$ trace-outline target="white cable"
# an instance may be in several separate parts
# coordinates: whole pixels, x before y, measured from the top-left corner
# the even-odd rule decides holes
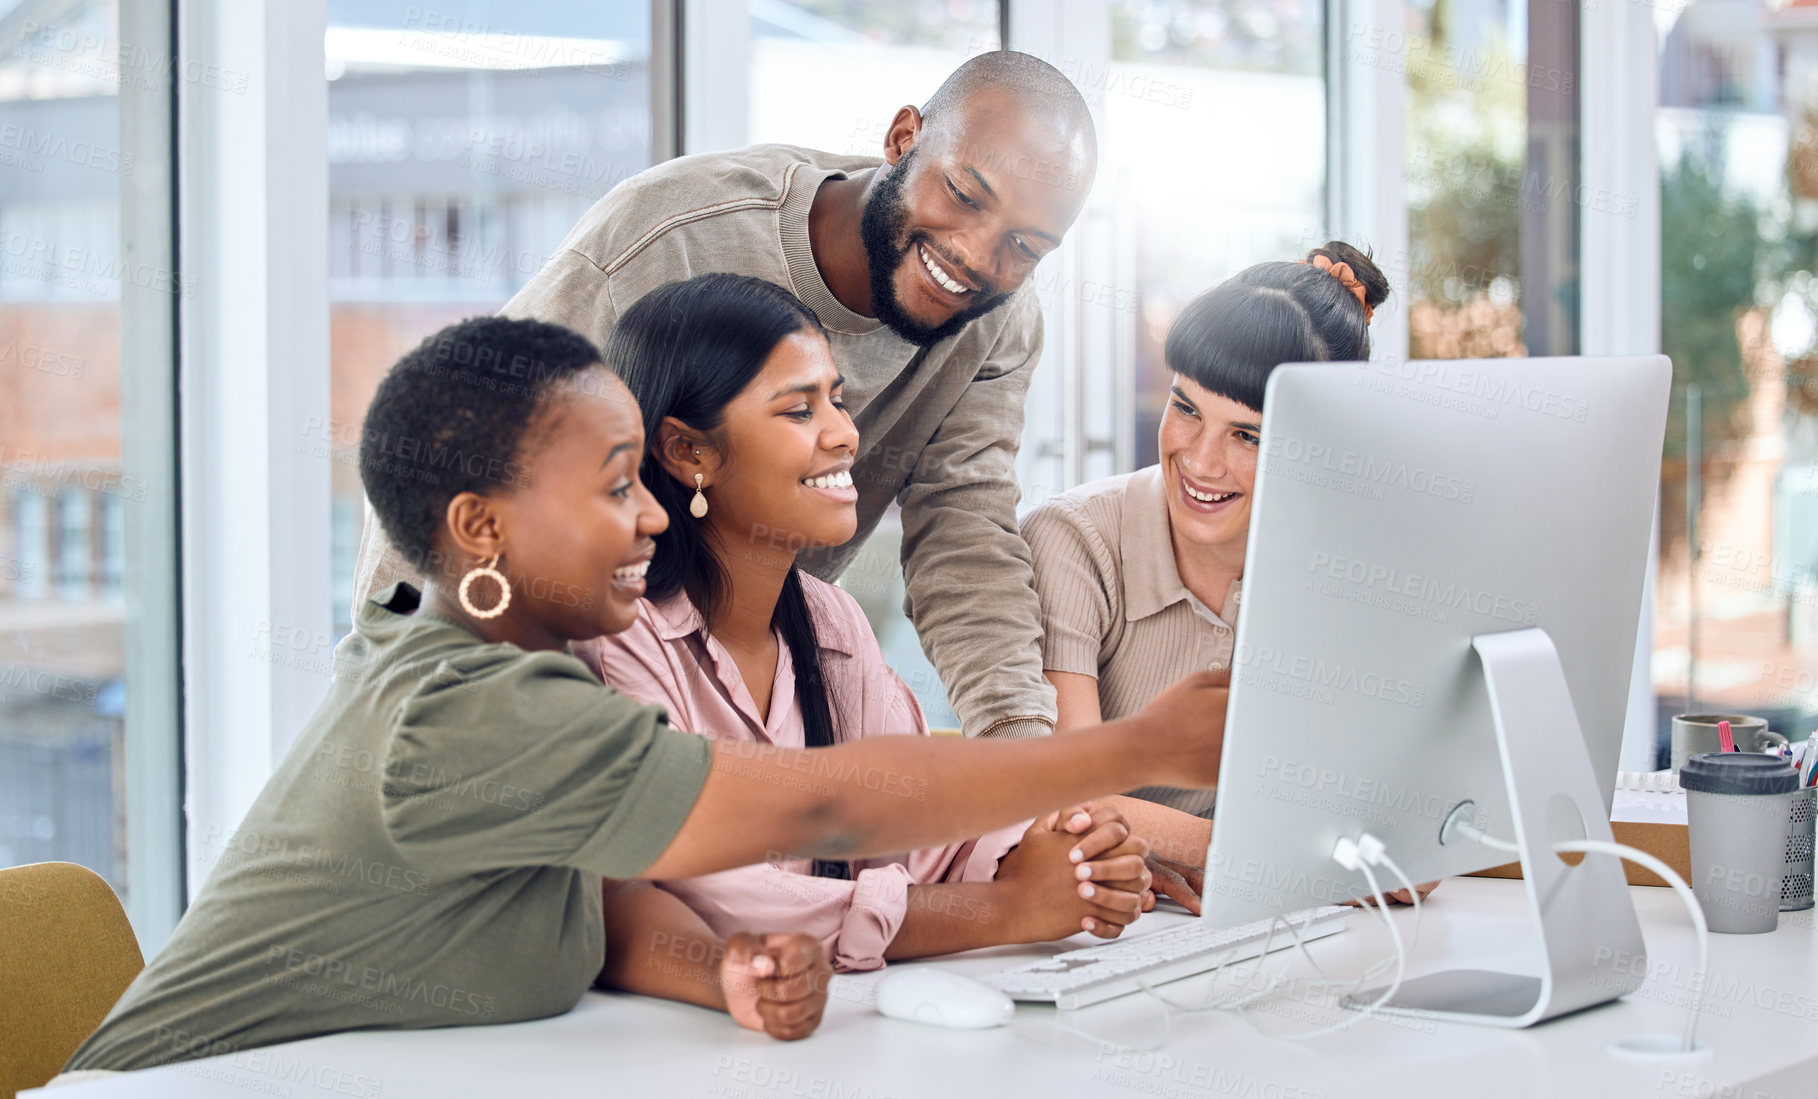
[[[1277,923],[1288,931],[1294,942],[1295,948],[1320,978],[1305,982],[1308,988],[1348,988],[1338,998],[1353,994],[1393,965],[1396,976],[1378,998],[1337,1024],[1297,1034],[1275,1034],[1258,1025],[1245,1008],[1280,988],[1292,963],[1287,961],[1254,992],[1195,1004],[1177,1002],[1138,976],[1138,987],[1163,1008],[1165,1029],[1171,1029],[1174,1012],[1235,1011],[1261,1033],[1286,1040],[1305,1040],[1345,1029],[1375,1013],[1398,992],[1405,975],[1407,958],[1421,931],[1421,898],[1415,885],[1387,853],[1382,841],[1366,832],[1356,840],[1343,836],[1334,847],[1333,857],[1344,869],[1360,871],[1369,883],[1373,905],[1358,899],[1361,907],[1373,908],[1388,930],[1394,946],[1394,954],[1369,965],[1354,979],[1332,979],[1312,956],[1297,924],[1283,913],[1272,916],[1260,951],[1250,959],[1260,969],[1271,949]],[[1404,944],[1400,931],[1388,912],[1389,902],[1371,867],[1384,865],[1402,882],[1414,908],[1415,922],[1413,940]],[[1211,989],[1226,972],[1224,958],[1209,973]],[[1081,1035],[1085,1032],[1063,1024],[1056,1024]]]
[[[1690,887],[1674,869],[1650,853],[1622,844],[1612,842],[1581,840],[1553,844],[1552,851],[1607,854],[1639,864],[1666,881],[1685,906],[1696,934],[1698,963],[1693,982],[1693,994],[1682,1046],[1682,1053],[1695,1050],[1695,1033],[1708,975],[1709,931],[1703,911]],[[1467,822],[1459,821],[1453,825],[1453,832],[1495,850],[1519,853],[1518,844],[1487,834]]]
[[[1353,980],[1337,980],[1329,977],[1308,950],[1295,923],[1278,915],[1272,918],[1259,961],[1266,955],[1278,922],[1288,930],[1298,951],[1321,978],[1306,982],[1309,988],[1349,986],[1348,996],[1379,975],[1392,960],[1398,973],[1388,990],[1375,1002],[1339,1024],[1295,1035],[1274,1034],[1257,1025],[1245,1010],[1249,1004],[1274,992],[1281,984],[1290,963],[1286,963],[1261,988],[1247,996],[1201,1006],[1182,1005],[1169,1000],[1145,984],[1144,988],[1157,1000],[1181,1010],[1235,1010],[1260,1032],[1289,1040],[1302,1040],[1344,1029],[1375,1012],[1397,992],[1404,973],[1408,948],[1402,943],[1398,929],[1387,913],[1388,901],[1368,866],[1386,863],[1403,882],[1416,904],[1416,928],[1419,923],[1418,894],[1412,883],[1388,857],[1379,839],[1367,833],[1355,841],[1343,837],[1335,847],[1333,857],[1343,868],[1361,871],[1369,881],[1377,915],[1388,929],[1396,947],[1394,955],[1371,965]]]
[[[1466,820],[1460,819],[1451,824],[1451,829],[1454,834],[1473,840],[1486,847],[1506,853],[1520,854],[1519,844],[1489,835]]]
[[[1283,1040],[1302,1041],[1341,1031],[1374,1014],[1398,992],[1405,975],[1407,952],[1394,921],[1386,918],[1387,900],[1367,860],[1358,863],[1356,868],[1364,874],[1371,887],[1372,895],[1385,914],[1385,920],[1395,945],[1396,955],[1396,970],[1394,978],[1377,999],[1338,1023],[1310,1031],[1292,1034],[1271,1032],[1257,1023],[1244,1008],[1238,1007],[1238,1013],[1260,1033]]]
[[[1398,960],[1399,954],[1388,956],[1372,964],[1353,980],[1331,979],[1313,957],[1299,933],[1299,929],[1290,921],[1276,917],[1289,932],[1298,952],[1319,976],[1319,980],[1308,982],[1310,987],[1349,985],[1352,993],[1379,976]],[[1373,856],[1365,855],[1366,861],[1386,866],[1399,878],[1410,897],[1414,912],[1414,929],[1408,942],[1407,952],[1411,954],[1419,940],[1422,918],[1420,894],[1410,879],[1379,845]],[[1359,907],[1376,908],[1376,913],[1386,924],[1390,922],[1386,908],[1379,905],[1371,905],[1359,899]],[[1284,963],[1283,968],[1263,991],[1268,990],[1280,981],[1289,963]],[[1259,993],[1231,1006],[1241,1006],[1259,997]]]
[[[1411,880],[1391,858],[1384,851],[1377,856],[1377,862],[1388,867],[1402,883],[1409,896],[1414,915],[1414,927],[1409,940],[1408,948],[1410,953],[1418,945],[1422,923],[1422,899],[1418,889]]]
[[[1247,1001],[1246,999],[1209,1000],[1202,1004],[1185,1004],[1170,998],[1138,976],[1136,980],[1140,988],[1163,1006],[1165,1013],[1170,1009],[1188,1013],[1228,1010]],[[1293,924],[1280,914],[1272,916],[1261,950],[1252,958],[1246,958],[1245,962],[1255,962],[1259,969],[1270,950],[1276,922],[1283,922],[1293,931]],[[1209,979],[1208,991],[1216,987],[1218,980],[1224,973],[1229,954],[1220,957],[1219,963],[1208,972]],[[1270,991],[1275,986],[1276,978],[1271,978],[1264,983],[1263,992]],[[1238,971],[1234,966],[1233,973]]]
[[[1312,955],[1300,933],[1300,926],[1285,913],[1273,915],[1261,951],[1245,961],[1261,966],[1271,949],[1276,926],[1284,927],[1293,939],[1296,949],[1320,978],[1306,982],[1309,987],[1330,987],[1349,986],[1349,991],[1354,992],[1389,969],[1396,961],[1397,955],[1387,956],[1370,965],[1354,979],[1331,978]],[[1195,1004],[1187,1004],[1171,998],[1138,977],[1139,987],[1166,1008],[1187,1013],[1236,1010],[1275,991],[1281,985],[1292,962],[1284,961],[1283,965],[1257,989],[1247,995]],[[1358,900],[1358,907],[1374,910],[1374,914],[1386,924],[1390,922],[1385,908]],[[1209,986],[1215,986],[1225,970],[1225,960],[1221,958],[1219,964],[1205,974],[1210,977]],[[1387,862],[1417,898],[1406,876],[1384,856],[1382,861]],[[1416,935],[1419,927],[1418,899],[1416,901]]]
[[[1684,903],[1696,932],[1698,960],[1693,982],[1693,995],[1681,1051],[1689,1053],[1695,1051],[1695,1033],[1708,976],[1709,930],[1702,908],[1688,885],[1667,863],[1644,851],[1614,842],[1582,840],[1557,843],[1552,848],[1558,852],[1575,852],[1607,854],[1638,863],[1665,880]]]
[[[1342,867],[1362,872],[1370,886],[1370,895],[1394,942],[1395,976],[1378,998],[1334,1025],[1296,1034],[1274,1033],[1257,1024],[1246,1006],[1278,988],[1288,966],[1284,965],[1259,991],[1237,999],[1199,1005],[1185,1005],[1172,1000],[1139,978],[1140,988],[1164,1008],[1164,1033],[1171,1031],[1174,1011],[1193,1012],[1233,1009],[1261,1034],[1284,1040],[1302,1041],[1341,1031],[1378,1012],[1399,990],[1405,976],[1407,957],[1421,930],[1421,898],[1417,888],[1375,837],[1367,833],[1357,841],[1341,840],[1333,854]],[[1665,880],[1686,907],[1697,936],[1698,962],[1693,984],[1693,995],[1682,1045],[1684,1053],[1696,1049],[1695,1034],[1708,974],[1709,933],[1704,914],[1689,886],[1670,866],[1649,853],[1619,843],[1585,840],[1554,843],[1554,852],[1607,854],[1640,864]],[[1309,982],[1309,987],[1352,985],[1356,989],[1381,972],[1390,959],[1381,959],[1352,982],[1330,979],[1309,952],[1296,924],[1278,914],[1272,918],[1261,952],[1253,959],[1259,963],[1266,957],[1278,922],[1288,930],[1298,950],[1321,979]],[[1413,903],[1415,923],[1411,941],[1405,945],[1394,921],[1387,916],[1388,901],[1370,866],[1385,865],[1401,882]],[[1454,833],[1496,851],[1520,854],[1520,845],[1488,834],[1462,820],[1453,826]],[[1211,972],[1214,985],[1224,970],[1223,959]],[[1057,1022],[1057,1026],[1094,1039],[1089,1033]]]
[[[1165,1048],[1172,1036],[1173,1016],[1164,1000],[1164,1026],[1160,1039],[1152,1044],[1137,1046],[1126,1042],[1116,1041],[1077,1026],[1055,1019],[1048,1019],[1049,1025],[1057,1030],[1071,1033],[1091,1040],[1102,1047],[1106,1045],[1118,1046],[1136,1052],[1152,1052]],[[1075,1009],[1059,1009],[1061,1014],[1071,1014]]]
[[[1253,959],[1260,966],[1271,948],[1276,924],[1280,924],[1291,936],[1297,951],[1320,978],[1304,982],[1309,989],[1340,987],[1347,989],[1341,996],[1353,994],[1393,966],[1402,968],[1420,933],[1422,916],[1420,894],[1412,881],[1388,855],[1382,842],[1367,832],[1355,840],[1343,836],[1334,847],[1333,858],[1345,869],[1363,871],[1373,887],[1376,905],[1358,899],[1359,906],[1376,910],[1374,914],[1384,922],[1397,946],[1395,953],[1371,964],[1353,979],[1336,979],[1329,976],[1308,949],[1297,925],[1282,914],[1273,916],[1261,950]],[[1410,896],[1415,912],[1414,935],[1404,949],[1398,932],[1387,910],[1387,901],[1366,868],[1371,865],[1386,865],[1400,880]],[[1250,994],[1192,1006],[1172,1000],[1139,978],[1139,987],[1166,1007],[1185,1012],[1232,1010],[1241,1012],[1244,1007],[1276,991],[1283,983],[1292,961],[1284,961],[1280,969]],[[1225,966],[1222,962],[1210,972],[1214,987]]]

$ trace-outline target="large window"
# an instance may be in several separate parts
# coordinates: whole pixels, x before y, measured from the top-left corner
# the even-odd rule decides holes
[[[749,0],[744,5],[716,5],[713,21],[684,22],[684,152],[721,152],[750,144],[774,142],[857,156],[881,156],[885,133],[896,111],[905,104],[922,105],[949,74],[974,53],[1000,48],[999,5],[993,0],[910,0],[889,4],[863,0]],[[915,692],[934,727],[957,725],[941,684],[901,608],[904,594],[900,566],[901,518],[892,507],[840,583],[863,606],[886,658]],[[743,6],[747,17],[742,22],[731,17]]]
[[[1111,345],[1119,370],[1132,374],[1131,401],[1087,400],[1087,445],[1079,475],[1088,480],[1156,462],[1157,432],[1171,376],[1161,355],[1166,331],[1190,299],[1257,261],[1294,259],[1324,240],[1326,169],[1325,4],[1317,0],[1111,0],[1111,63],[1101,73],[1070,73],[1089,99],[1103,104],[1105,158],[1098,183],[1116,216],[1109,225],[1115,277],[1081,282],[1077,294],[1094,312],[1135,323],[1113,326]],[[1126,430],[1134,434],[1120,457],[1115,441]],[[1113,408],[1130,422],[1120,423],[1104,418]]]
[[[612,186],[651,164],[650,4],[578,4],[557,0],[486,0],[441,8],[383,0],[330,0],[325,41],[329,102],[331,353],[332,415],[303,442],[332,466],[331,534],[336,632],[346,631],[362,511],[357,456],[361,421],[384,370],[425,336],[457,319],[496,311],[541,267],[579,217]]]
[[[887,4],[858,0],[751,0],[749,7],[749,89],[747,142],[779,142],[859,155],[880,156],[886,130],[896,110],[906,104],[921,105],[948,74],[974,53],[1000,48],[996,0],[912,0]]]
[[[18,0],[0,4],[0,866],[48,860],[75,861],[100,873],[133,906],[129,865],[139,854],[127,814],[127,738],[143,733],[126,723],[127,595],[125,575],[127,514],[168,484],[158,472],[131,468],[122,444],[122,275],[141,287],[170,274],[124,262],[120,229],[123,191],[149,182],[121,132],[121,90],[150,86],[167,72],[158,55],[123,45],[116,0]]]
[[[1662,347],[1674,361],[1674,388],[1662,480],[1661,535],[1654,672],[1662,720],[1684,709],[1739,711],[1767,716],[1775,729],[1801,740],[1818,720],[1818,401],[1818,87],[1818,22],[1804,7],[1747,0],[1699,0],[1660,9],[1660,99],[1657,135],[1661,172]]]
[[[889,119],[902,104],[920,104],[967,57],[1004,45],[1001,8],[1027,39],[1061,43],[1053,48],[1009,42],[1050,62],[1078,87],[1097,119],[1103,157],[1091,197],[1069,236],[1069,250],[1046,260],[1033,276],[1049,316],[1047,345],[1030,394],[1019,471],[1025,508],[1085,480],[1125,471],[1155,459],[1154,436],[1168,380],[1160,349],[1168,326],[1188,299],[1250,263],[1300,254],[1324,238],[1326,169],[1324,7],[1320,0],[1118,0],[1078,8],[1099,24],[1080,26],[1076,14],[1041,1],[928,0],[889,5],[861,0],[748,0],[744,25],[685,23],[685,152],[703,152],[770,140],[859,155],[879,155]],[[914,688],[935,726],[954,723],[941,687],[900,607],[899,523],[889,514],[841,583],[863,604],[887,658]]]
[[[1578,10],[1576,5],[1509,0],[1415,0],[1407,6],[1405,33],[1387,32],[1357,46],[1359,59],[1407,73],[1405,142],[1409,245],[1407,261],[1388,271],[1407,304],[1411,358],[1473,358],[1577,353],[1577,217],[1588,210],[1578,184]]]

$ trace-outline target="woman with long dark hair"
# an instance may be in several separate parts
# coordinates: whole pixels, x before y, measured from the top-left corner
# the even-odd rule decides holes
[[[604,352],[642,408],[648,446],[642,476],[671,519],[657,543],[638,620],[630,629],[574,648],[609,685],[667,709],[674,725],[718,738],[789,747],[819,748],[881,734],[928,735],[915,697],[887,665],[855,599],[795,567],[798,550],[847,542],[857,529],[857,494],[850,473],[859,443],[823,330],[811,310],[780,286],[745,276],[715,274],[666,285],[645,296],[620,318]],[[1111,938],[1152,901],[1137,839],[1104,856],[1120,870],[1082,884],[1059,814],[963,844],[915,851],[894,858],[847,861],[812,860],[777,851],[767,865],[660,884],[689,904],[721,936],[756,927],[787,926],[821,936],[837,969],[870,969],[892,959],[1063,937],[1083,929]],[[902,798],[905,812],[914,812],[927,792],[905,776],[878,773],[862,781]],[[810,767],[799,779],[809,789],[830,777]],[[1124,827],[1101,808],[1100,827]]]

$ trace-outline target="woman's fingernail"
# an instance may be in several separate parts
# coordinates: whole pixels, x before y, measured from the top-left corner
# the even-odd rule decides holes
[[[1082,897],[1089,899],[1094,896],[1096,891],[1093,885],[1089,883],[1084,883],[1079,888],[1079,892]]]
[[[1082,922],[1084,930],[1088,931],[1088,932],[1096,930],[1096,923],[1090,918],[1085,918]]]
[[[1077,847],[1070,850],[1069,855],[1070,860],[1076,863],[1082,861],[1085,857],[1083,850]]]
[[[1091,877],[1092,871],[1090,867],[1082,864],[1076,868],[1076,878],[1080,880],[1087,880]]]

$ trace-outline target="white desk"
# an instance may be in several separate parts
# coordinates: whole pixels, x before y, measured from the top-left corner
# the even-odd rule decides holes
[[[1106,1096],[1193,1099],[1360,1099],[1367,1096],[1451,1095],[1521,1099],[1574,1096],[1718,1099],[1810,1099],[1818,1094],[1818,945],[1811,912],[1790,914],[1772,936],[1712,936],[1712,983],[1700,1035],[1714,1050],[1705,1058],[1641,1063],[1608,1054],[1605,1043],[1630,1034],[1681,1032],[1694,955],[1690,925],[1669,889],[1633,888],[1656,975],[1627,1000],[1520,1031],[1414,1021],[1366,1020],[1346,1031],[1304,1043],[1269,1039],[1229,1013],[1176,1016],[1171,1038],[1156,1053],[1121,1051],[1112,1042],[1147,1048],[1162,1041],[1162,1009],[1146,996],[1125,997],[1070,1014],[1023,1004],[1009,1027],[986,1031],[945,1030],[882,1018],[867,1002],[878,974],[837,978],[824,1023],[808,1041],[785,1044],[737,1027],[726,1016],[681,1004],[620,995],[588,994],[572,1013],[535,1023],[422,1031],[347,1033],[27,1095],[56,1099],[276,1095],[400,1099],[455,1096],[713,1096],[722,1099],[840,1099]],[[1518,881],[1455,878],[1433,895],[1409,975],[1465,964],[1532,971]],[[1346,932],[1309,947],[1332,975],[1348,975],[1388,952],[1388,936],[1375,918],[1359,915]],[[976,975],[1051,948],[984,950],[934,963]],[[1313,1022],[1264,1013],[1259,1022],[1276,1029],[1309,1030]],[[1206,983],[1199,977],[1168,986],[1175,997],[1190,1000]],[[1056,1028],[1062,1021],[1104,1037],[1104,1045]],[[1151,915],[1137,929],[1164,927],[1184,916]],[[1290,972],[1311,975],[1303,959]],[[1405,932],[1411,913],[1396,910]]]

